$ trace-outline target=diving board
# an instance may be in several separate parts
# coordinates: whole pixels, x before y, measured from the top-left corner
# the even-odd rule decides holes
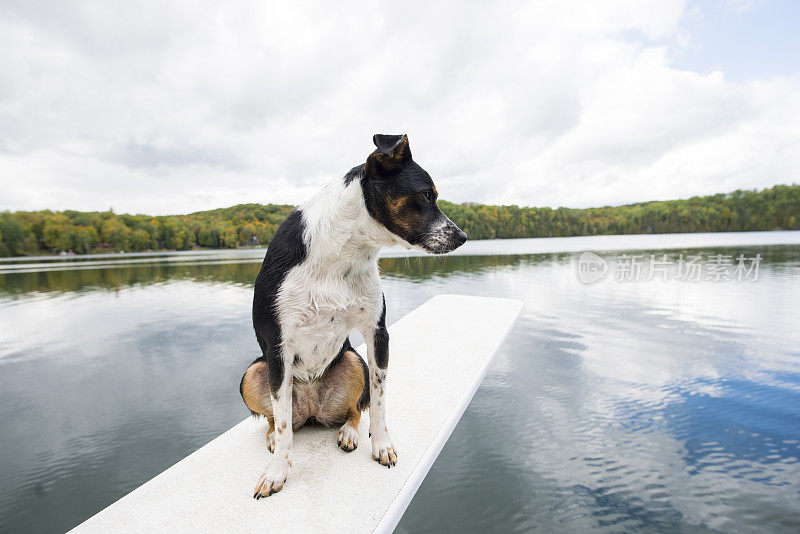
[[[349,454],[336,447],[337,428],[304,427],[294,434],[292,471],[282,491],[259,501],[253,499],[253,488],[270,458],[265,443],[266,420],[248,418],[72,530],[76,533],[143,532],[392,532],[456,425],[486,373],[492,358],[512,327],[523,305],[519,300],[439,294],[389,327],[390,347],[386,417],[393,442],[398,451],[398,466],[387,469],[371,459],[367,411],[361,419],[359,447]],[[356,350],[365,356],[363,345]]]

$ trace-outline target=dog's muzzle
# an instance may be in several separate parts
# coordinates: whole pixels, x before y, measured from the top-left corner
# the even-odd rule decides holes
[[[448,220],[444,226],[429,235],[421,244],[425,250],[434,254],[444,254],[452,251],[464,244],[467,240],[467,234],[453,223]]]

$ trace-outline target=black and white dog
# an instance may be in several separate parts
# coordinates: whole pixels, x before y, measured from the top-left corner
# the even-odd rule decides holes
[[[412,160],[407,135],[374,135],[375,149],[363,163],[332,183],[286,218],[270,243],[254,287],[253,322],[262,355],[247,368],[240,385],[241,396],[254,415],[261,414],[268,418],[267,445],[273,456],[255,488],[254,498],[266,497],[281,490],[289,473],[293,432],[309,421],[328,426],[342,424],[338,434],[338,446],[348,452],[358,447],[360,413],[368,407],[373,459],[390,468],[398,459],[385,422],[385,396],[389,338],[385,323],[386,308],[381,287],[377,261],[380,247],[400,244],[436,254],[448,253],[463,244],[468,237],[437,208],[437,191],[428,173]],[[361,332],[367,344],[367,365],[351,346],[348,336],[352,328]]]

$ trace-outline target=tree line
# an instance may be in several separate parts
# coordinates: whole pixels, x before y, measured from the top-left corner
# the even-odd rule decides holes
[[[198,247],[213,248],[234,248],[268,243],[273,237],[278,226],[294,208],[288,205],[269,205],[245,204],[227,208],[174,216],[160,216],[117,214],[110,210],[105,212],[82,212],[70,210],[55,212],[49,210],[28,212],[23,211],[0,213],[0,256],[14,256],[65,251],[84,253],[109,251],[186,250]]]
[[[669,201],[656,201],[619,206],[581,209],[502,206],[439,201],[440,209],[474,239],[584,236],[595,235],[777,230],[800,230],[800,185],[778,185],[764,190],[738,190],[731,193]],[[160,216],[117,214],[110,210],[105,212],[53,211],[0,212],[0,256],[15,256],[68,251],[83,253],[106,251],[185,250],[195,248],[230,248],[268,244],[280,224],[295,207],[288,205],[243,204],[232,207],[173,216]]]
[[[496,238],[559,237],[623,234],[641,234],[794,230],[800,229],[800,185],[778,185],[762,190],[738,190],[730,193],[679,200],[646,202],[620,206],[581,209],[498,206],[475,204],[453,204],[441,201],[439,205],[446,214],[473,238],[484,239]]]

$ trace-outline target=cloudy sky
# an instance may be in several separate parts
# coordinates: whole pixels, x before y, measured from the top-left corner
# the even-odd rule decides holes
[[[72,209],[163,214],[189,212],[247,202],[299,203],[368,156],[372,133],[408,133],[415,159],[432,174],[443,199],[540,206],[582,207],[674,198],[800,182],[800,6],[792,0],[662,0],[380,3],[232,2],[82,2],[7,0],[0,4],[0,209]]]

